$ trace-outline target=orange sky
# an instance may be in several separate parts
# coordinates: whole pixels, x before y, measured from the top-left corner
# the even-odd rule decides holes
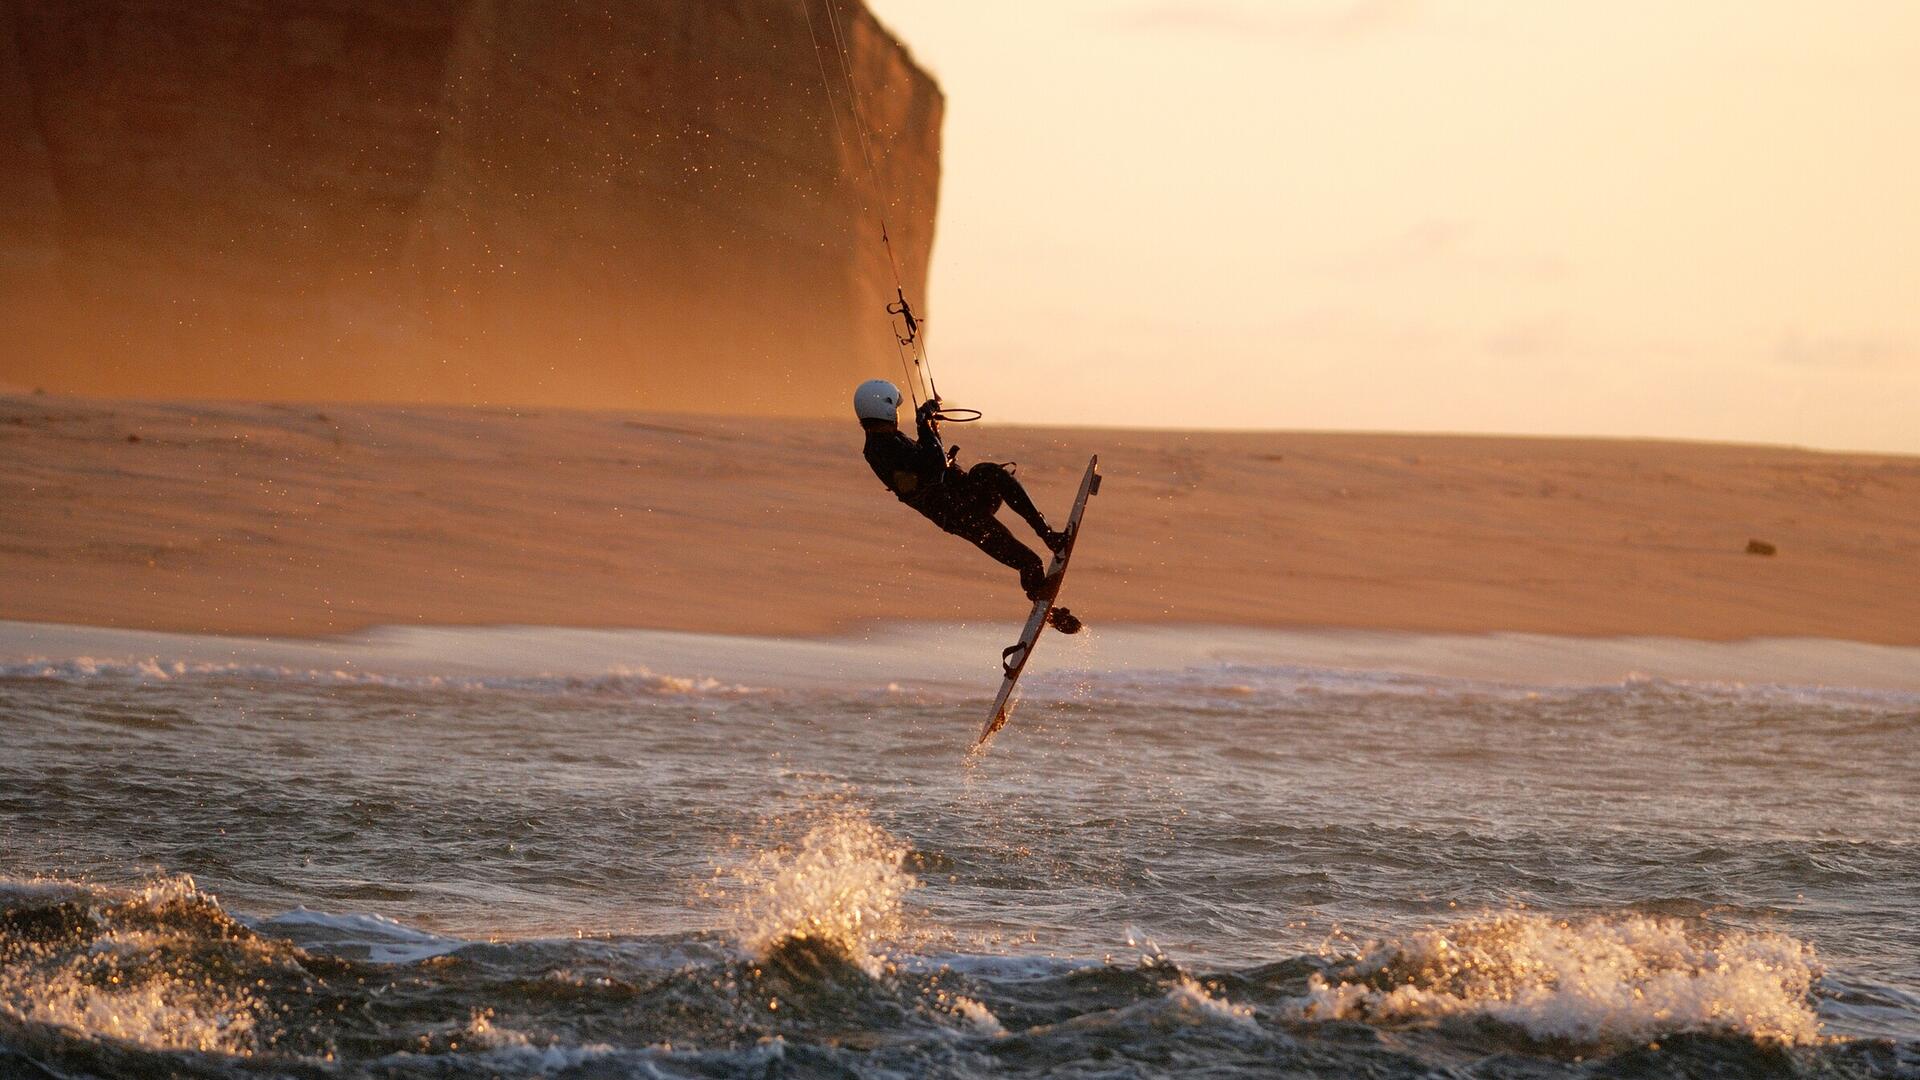
[[[1220,0],[870,1],[946,88],[945,183],[931,294],[933,359],[946,394],[1004,421],[1674,436],[1920,452],[1920,5],[1906,0],[1783,3],[1772,0]]]

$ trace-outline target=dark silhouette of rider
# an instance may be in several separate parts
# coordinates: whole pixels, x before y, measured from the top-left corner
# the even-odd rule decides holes
[[[942,445],[938,432],[938,399],[922,404],[916,412],[917,441],[899,430],[897,417],[902,395],[897,387],[884,380],[871,380],[856,388],[854,408],[866,433],[864,457],[883,484],[902,501],[948,532],[971,542],[999,562],[1017,571],[1029,600],[1048,598],[1058,587],[1058,577],[1047,577],[1041,557],[1020,541],[995,516],[1003,502],[1029,524],[1050,551],[1059,551],[1067,536],[1050,528],[1008,466],[984,461],[962,471]]]

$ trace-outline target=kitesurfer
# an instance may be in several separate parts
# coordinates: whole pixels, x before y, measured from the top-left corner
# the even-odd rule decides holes
[[[1012,534],[994,515],[1003,503],[1026,521],[1050,551],[1059,552],[1067,535],[1050,528],[1008,466],[984,461],[963,471],[953,460],[959,449],[944,450],[938,433],[939,399],[931,399],[916,409],[917,442],[898,430],[898,411],[902,398],[900,389],[886,380],[871,380],[856,387],[854,409],[866,433],[864,457],[883,484],[905,503],[946,531],[969,541],[996,560],[1017,571],[1028,598],[1037,601],[1057,591],[1059,578],[1047,576],[1041,558]]]

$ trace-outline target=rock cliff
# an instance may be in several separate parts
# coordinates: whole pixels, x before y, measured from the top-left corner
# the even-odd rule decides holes
[[[870,184],[856,144],[837,138],[818,64],[835,71],[825,0],[536,0],[0,0],[0,383],[110,395],[597,405],[724,412],[837,413],[853,379],[900,370],[881,310],[893,292],[872,209],[884,190],[902,270],[919,293],[933,240],[942,98],[937,86],[857,0],[839,0],[853,72],[873,135],[881,184]],[[818,60],[802,3],[809,3],[823,42]]]

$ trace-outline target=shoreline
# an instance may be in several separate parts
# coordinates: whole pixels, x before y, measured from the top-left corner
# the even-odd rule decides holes
[[[827,646],[844,644],[903,627],[954,627],[981,629],[999,626],[1010,639],[1018,635],[1026,609],[1004,618],[984,617],[960,622],[871,618],[828,627],[785,632],[612,623],[488,622],[449,623],[374,623],[310,633],[239,629],[204,630],[94,622],[0,618],[0,632],[10,627],[39,627],[53,633],[127,633],[212,641],[263,642],[316,647],[338,646],[395,632],[458,633],[583,632],[616,635],[664,635],[732,641],[764,641]],[[1628,641],[1677,642],[1712,647],[1735,647],[1785,642],[1804,642],[1920,651],[1920,644],[1817,635],[1753,635],[1715,637],[1653,634],[1586,632],[1561,633],[1499,627],[1462,630],[1440,630],[1395,626],[1207,622],[1168,620],[1105,620],[1093,629],[1121,633],[1244,633],[1326,638],[1357,636],[1475,639],[1526,637],[1599,645]],[[0,661],[5,659],[4,634],[0,633]],[[1061,636],[1047,633],[1048,641]]]
[[[637,678],[656,681],[673,693],[688,687],[900,692],[907,689],[987,698],[998,683],[998,650],[1019,628],[994,624],[888,623],[855,635],[800,637],[549,626],[388,626],[320,639],[196,634],[0,621],[0,676],[20,676],[43,664],[58,673],[85,675],[97,669],[165,680],[178,674],[318,677],[348,682],[400,678],[497,680]],[[1515,633],[1429,634],[1412,632],[1135,625],[1098,628],[1070,638],[1052,634],[1033,662],[1039,686],[1058,679],[1200,676],[1284,672],[1307,676],[1455,679],[1506,687],[1629,685],[1638,679],[1691,684],[1920,694],[1920,648],[1813,638],[1759,638],[1729,643],[1642,636],[1587,638]]]
[[[317,637],[392,625],[598,627],[832,638],[895,620],[1017,624],[1027,607],[1006,570],[899,504],[867,471],[852,424],[575,410],[129,401],[0,394],[0,500],[10,511],[0,530],[0,619],[182,632]],[[1630,439],[1007,427],[949,428],[966,461],[1014,459],[1041,508],[1060,514],[1089,452],[1098,452],[1108,481],[1095,501],[1063,600],[1095,626],[1227,626],[1281,630],[1677,637],[1705,641],[1808,637],[1920,646],[1920,457]],[[1747,555],[1749,539],[1777,545],[1777,557]]]

